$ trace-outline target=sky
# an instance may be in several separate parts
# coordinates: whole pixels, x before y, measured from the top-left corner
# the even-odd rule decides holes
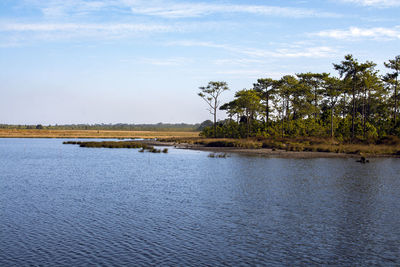
[[[210,81],[226,81],[230,89],[221,98],[222,102],[230,101],[236,91],[250,87],[259,78],[279,78],[284,75],[305,72],[328,72],[337,75],[331,64],[341,62],[346,54],[352,54],[360,61],[373,60],[382,74],[387,72],[382,63],[400,54],[400,0],[268,0],[181,1],[176,0],[0,0],[0,123],[14,124],[129,123],[197,123],[211,118],[205,102],[197,95],[200,86],[205,86]],[[225,118],[220,111],[219,118]]]

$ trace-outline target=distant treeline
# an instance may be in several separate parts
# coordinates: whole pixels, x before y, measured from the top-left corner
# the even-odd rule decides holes
[[[0,124],[0,128],[5,129],[37,129],[60,130],[113,130],[136,131],[197,131],[202,130],[201,124],[187,124],[183,123],[175,124],[166,123],[148,124],[130,124],[118,123],[116,124],[78,124],[56,125],[40,125],[42,124],[34,125],[18,125]]]
[[[219,95],[228,89],[226,82],[211,82],[205,87],[200,87],[199,96],[205,100],[214,119],[214,127],[205,128],[201,134],[207,137],[227,137],[234,138],[257,137],[328,137],[352,141],[357,140],[374,141],[389,135],[400,136],[399,102],[400,76],[400,55],[383,63],[388,71],[382,75],[375,69],[376,64],[370,61],[360,62],[351,55],[346,55],[343,61],[333,66],[338,75],[334,76],[328,73],[299,73],[295,75],[286,75],[279,79],[259,78],[252,88],[237,91],[233,100],[220,106],[219,101]],[[229,119],[217,122],[216,117],[217,108],[228,113]]]

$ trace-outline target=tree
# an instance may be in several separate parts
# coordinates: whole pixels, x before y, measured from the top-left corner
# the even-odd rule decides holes
[[[257,83],[253,84],[253,86],[254,90],[260,94],[262,99],[264,100],[265,108],[265,126],[268,127],[269,123],[269,111],[270,113],[269,101],[273,95],[272,95],[274,91],[274,87],[278,81],[268,78],[265,79],[259,79],[258,78]]]
[[[361,111],[362,115],[363,133],[363,137],[365,140],[366,136],[366,125],[368,121],[369,113],[370,109],[369,108],[369,99],[372,91],[378,91],[381,93],[382,82],[378,76],[378,71],[374,71],[374,66],[373,66],[369,69],[365,70],[362,74],[361,78],[362,94],[362,104]]]
[[[388,73],[384,78],[386,82],[393,86],[394,90],[394,124],[395,126],[397,122],[398,98],[398,91],[399,81],[398,81],[400,69],[400,55],[395,57],[395,59],[389,61],[384,63],[385,67],[394,70],[394,72],[392,73]]]
[[[318,74],[320,73],[313,73],[307,72],[309,73],[303,73],[295,75],[300,79],[300,83],[304,85],[309,90],[312,95],[311,99],[312,99],[313,104],[312,109],[313,107],[313,113],[315,120],[320,112],[318,106],[319,101],[321,97],[323,90],[321,87],[324,78],[328,76],[328,74],[326,73]]]
[[[254,90],[248,90],[244,89],[244,90],[239,91],[235,94],[236,102],[239,107],[239,108],[243,109],[246,117],[247,129],[247,138],[250,134],[250,130],[252,119],[256,119],[257,115],[257,113],[261,111],[262,107],[260,101],[261,100],[258,93]]]
[[[324,81],[323,85],[324,91],[324,96],[328,98],[328,104],[330,108],[331,116],[331,127],[330,125],[331,131],[331,138],[335,137],[334,136],[334,126],[333,128],[334,112],[335,106],[338,101],[339,97],[342,93],[342,90],[343,86],[341,80],[335,77],[325,76],[323,81]]]
[[[352,127],[351,125],[352,133],[352,140],[355,136],[355,128],[356,106],[356,95],[358,87],[359,79],[360,74],[367,69],[375,65],[374,63],[370,62],[363,63],[361,64],[349,54],[345,56],[345,60],[340,63],[342,64],[333,64],[335,69],[340,72],[339,73],[342,78],[343,76],[346,81],[350,81],[351,85],[352,103]]]
[[[236,119],[238,123],[241,117],[243,113],[243,109],[238,105],[238,103],[237,99],[234,100],[229,102],[222,105],[219,109],[227,112],[230,119],[233,120],[233,116],[236,115],[237,117]]]
[[[213,126],[213,122],[210,120],[206,120],[202,122],[197,129],[198,131],[202,131],[207,127],[211,127]]]
[[[220,98],[221,93],[229,89],[226,82],[218,82],[210,81],[206,87],[199,87],[200,91],[198,94],[208,105],[209,106],[208,111],[213,115],[214,123],[214,137],[216,137],[217,133],[216,129],[217,123],[217,110],[220,105],[219,96]]]

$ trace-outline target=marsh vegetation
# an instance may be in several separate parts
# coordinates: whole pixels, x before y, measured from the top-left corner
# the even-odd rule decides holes
[[[168,149],[166,148],[162,149],[158,149],[153,146],[141,142],[131,141],[98,141],[100,142],[94,141],[89,142],[77,141],[66,141],[62,143],[65,144],[79,145],[80,147],[93,148],[121,148],[134,149],[138,149],[140,148],[139,152],[145,152],[145,151],[153,153],[168,153]]]

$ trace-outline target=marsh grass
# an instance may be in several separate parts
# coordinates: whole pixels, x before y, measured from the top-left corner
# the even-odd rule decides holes
[[[89,141],[91,142],[75,142],[81,147],[100,148],[130,148],[134,149],[141,148],[145,147],[146,148],[144,144],[138,142],[130,141],[105,141],[95,142]]]
[[[213,158],[226,158],[230,156],[226,153],[210,153],[208,156],[208,157]]]
[[[142,148],[138,151],[141,152],[145,152],[145,151],[153,153],[168,153],[168,149],[166,147],[162,150],[149,145],[138,142],[132,141],[102,141],[98,142],[92,141],[88,142],[74,141],[66,141],[62,143],[64,144],[68,144],[79,145],[80,147],[93,148],[122,148],[135,149]]]
[[[179,144],[187,144],[202,145],[206,147],[220,147],[231,148],[254,149],[259,149],[263,148],[268,149],[272,149],[273,151],[280,150],[298,152],[319,152],[340,153],[360,155],[360,154],[371,155],[389,155],[400,156],[400,138],[393,136],[389,136],[378,140],[374,143],[364,142],[359,140],[352,143],[341,142],[327,138],[304,137],[294,138],[273,138],[275,139],[263,138],[235,139],[221,138],[216,139],[212,138],[169,138],[157,139],[164,142],[173,142]]]

